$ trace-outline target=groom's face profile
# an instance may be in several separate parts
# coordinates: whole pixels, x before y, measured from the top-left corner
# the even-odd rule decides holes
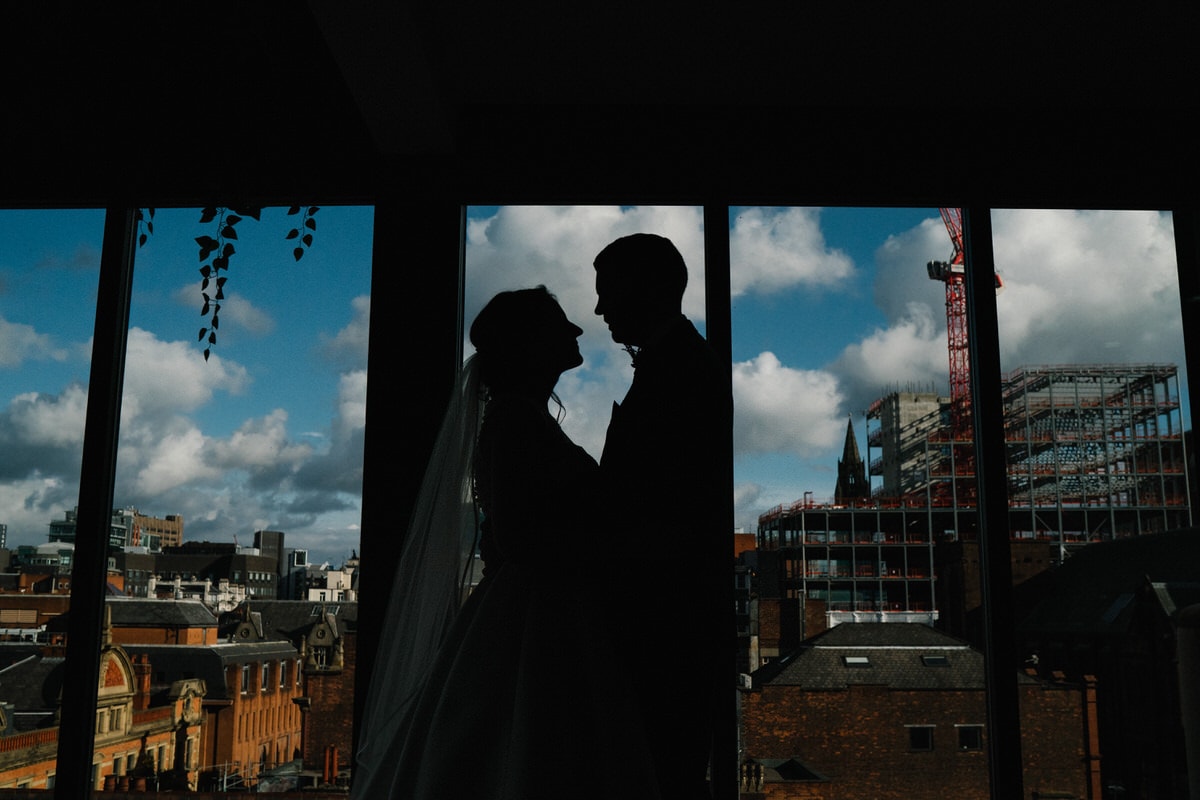
[[[597,270],[595,287],[597,296],[595,314],[602,317],[609,328],[613,339],[619,343],[637,346],[644,344],[644,333],[647,322],[647,314],[644,305],[645,295],[625,271],[611,267]]]

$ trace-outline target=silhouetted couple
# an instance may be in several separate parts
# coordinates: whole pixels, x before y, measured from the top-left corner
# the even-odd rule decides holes
[[[577,340],[580,333],[545,287],[500,293],[481,310],[469,333],[477,353],[468,361],[430,464],[396,579],[354,777],[355,797],[406,800],[597,798],[664,800],[706,798],[713,709],[730,680],[717,622],[727,598],[724,497],[729,491],[720,437],[727,435],[729,394],[717,357],[680,309],[688,271],[675,245],[661,236],[637,234],[616,240],[595,257],[597,313],[634,357],[635,377],[622,403],[615,403],[600,464],[568,438],[548,409],[559,376],[582,363]],[[468,581],[460,571],[476,548],[461,519],[473,498],[480,508],[483,577],[459,609]],[[477,436],[473,417],[485,397]]]

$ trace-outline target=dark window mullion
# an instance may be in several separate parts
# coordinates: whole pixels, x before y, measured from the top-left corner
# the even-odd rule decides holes
[[[113,497],[133,267],[136,220],[134,209],[110,208],[106,210],[92,351],[80,478],[78,522],[73,561],[67,647],[61,703],[55,794],[60,800],[83,800],[90,796],[99,682],[98,670],[107,573],[107,556]]]
[[[721,538],[713,563],[724,565],[725,569],[713,578],[720,591],[728,593],[731,600],[722,606],[728,611],[717,621],[721,626],[723,647],[728,647],[724,674],[716,676],[714,734],[711,776],[713,797],[722,800],[738,797],[737,711],[734,698],[727,689],[734,685],[736,674],[736,622],[732,600],[733,576],[728,567],[726,540]],[[705,335],[726,368],[726,386],[731,387],[732,356],[729,209],[727,205],[704,205],[705,277]],[[728,468],[725,515],[727,532],[733,532],[732,417],[723,426],[719,443],[726,451],[722,462]],[[726,406],[732,414],[732,401]]]
[[[1175,240],[1187,378],[1188,404],[1192,426],[1200,417],[1200,208],[1173,209],[1172,215]],[[1190,453],[1184,453],[1185,484],[1190,499],[1192,483],[1198,477],[1188,473]],[[1189,507],[1189,524],[1195,519],[1196,509]],[[1194,440],[1188,441],[1185,436],[1185,448],[1194,446]]]
[[[1015,624],[1011,606],[1012,570],[1008,523],[1008,506],[1000,357],[990,208],[976,207],[964,209],[965,286],[966,290],[971,403],[975,454],[975,471],[978,490],[979,554],[987,704],[987,719],[991,798],[1023,797],[1022,756],[1020,730],[1019,698],[1017,693]]]

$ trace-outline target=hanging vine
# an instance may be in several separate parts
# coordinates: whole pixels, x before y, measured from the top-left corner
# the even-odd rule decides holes
[[[258,222],[261,216],[262,207],[208,207],[201,210],[200,225],[214,224],[213,233],[196,237],[200,262],[202,307],[200,313],[207,321],[199,330],[197,341],[204,344],[203,357],[207,362],[216,343],[220,320],[221,303],[224,299],[230,259],[237,252],[234,242],[238,240],[237,226],[246,216]],[[286,212],[290,216],[301,215],[299,225],[289,230],[285,240],[298,240],[292,254],[298,262],[311,246],[316,228],[315,214],[320,210],[318,206],[293,206]],[[145,245],[153,230],[154,208],[137,209],[138,247]]]

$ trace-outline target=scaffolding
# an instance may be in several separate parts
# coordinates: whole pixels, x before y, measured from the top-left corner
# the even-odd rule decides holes
[[[1055,545],[1061,560],[1073,548],[1092,542],[1146,534],[1191,526],[1190,492],[1177,366],[1169,364],[1025,366],[1004,377],[1003,395],[1010,538]],[[955,410],[950,398],[930,393],[894,392],[872,403],[867,413],[867,460],[873,487],[870,497],[838,503],[814,502],[810,493],[801,501],[771,509],[759,517],[759,548],[781,552],[780,595],[826,599],[833,624],[841,611],[937,615],[933,548],[937,542],[977,541],[976,488],[969,408]]]

